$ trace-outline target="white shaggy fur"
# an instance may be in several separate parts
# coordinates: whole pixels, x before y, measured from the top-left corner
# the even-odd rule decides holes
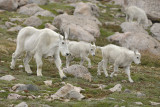
[[[47,28],[43,29],[40,30],[33,27],[25,27],[19,31],[17,38],[17,46],[15,51],[12,56],[11,69],[13,69],[15,68],[16,60],[19,56],[25,52],[26,52],[26,56],[24,59],[24,63],[25,71],[28,73],[32,73],[32,72],[29,65],[29,62],[31,59],[33,55],[35,59],[37,64],[37,76],[42,76],[42,57],[44,57],[53,56],[54,58],[55,63],[59,71],[60,76],[61,78],[65,78],[66,77],[63,72],[61,68],[61,61],[59,53],[61,52],[63,56],[64,55],[69,55],[67,40],[63,40],[63,36]]]
[[[98,75],[101,75],[101,67],[103,67],[103,70],[106,77],[108,77],[108,74],[106,70],[107,64],[108,62],[109,64],[109,62],[114,64],[114,71],[115,72],[111,73],[110,77],[113,77],[114,73],[117,72],[118,72],[118,67],[124,67],[125,71],[128,76],[129,81],[132,82],[134,81],[131,79],[130,72],[130,66],[133,61],[135,62],[133,63],[139,64],[140,62],[141,55],[137,50],[136,52],[126,49],[128,48],[121,47],[114,45],[111,44],[103,47],[101,47],[102,52],[102,56],[103,58],[101,62],[99,62],[98,67],[98,72],[97,70]]]
[[[145,26],[148,26],[148,19],[145,11],[140,8],[139,8],[135,6],[128,6],[130,7],[125,7],[126,18],[127,19],[125,20],[130,22],[134,20],[135,18],[137,20],[138,24],[141,24]]]
[[[89,58],[88,57],[89,53],[90,54],[93,56],[95,56],[95,52],[96,48],[95,44],[91,45],[93,44],[81,41],[79,42],[73,41],[69,41],[69,45],[68,46],[70,53],[70,55],[66,57],[66,67],[68,67],[70,63],[70,62],[74,57],[78,57],[82,59],[81,60],[80,65],[83,65],[84,60],[88,61],[88,66],[90,69],[91,65],[91,62]]]

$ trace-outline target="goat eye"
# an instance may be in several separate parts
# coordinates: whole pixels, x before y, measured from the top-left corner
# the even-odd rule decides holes
[[[93,51],[93,49],[90,50]]]
[[[64,42],[61,43],[64,44]]]
[[[139,59],[139,57],[136,58]]]

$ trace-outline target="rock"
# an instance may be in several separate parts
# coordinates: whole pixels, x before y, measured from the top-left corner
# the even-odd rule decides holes
[[[28,0],[17,0],[18,2],[18,6],[20,7],[25,5],[28,4]]]
[[[141,102],[135,102],[135,104],[139,105],[143,105],[143,103]]]
[[[34,85],[30,84],[24,85],[26,84],[17,84],[15,85],[11,88],[12,90],[17,92],[20,91],[38,91],[38,87]]]
[[[115,16],[115,18],[125,17],[125,14],[119,13],[118,12]]]
[[[0,8],[0,13],[4,13],[5,11],[6,10],[1,10]]]
[[[132,92],[128,89],[126,89],[125,88],[124,93],[130,93]]]
[[[95,38],[93,37],[99,37],[100,35],[100,30],[98,25],[100,24],[98,20],[96,18],[92,17],[76,16],[64,14],[56,16],[53,22],[53,25],[60,29],[62,31],[67,32],[65,33],[69,34],[69,39],[74,40],[83,41],[92,42],[90,41],[95,41]],[[69,31],[70,28],[70,33]]]
[[[63,14],[65,12],[63,10],[59,9],[57,9],[56,12],[60,14]]]
[[[64,73],[72,75],[76,77],[82,78],[87,80],[91,81],[92,76],[91,75],[87,68],[81,65],[72,65],[67,68],[64,68],[63,71]]]
[[[115,23],[117,22],[105,22],[105,25],[108,26],[112,25],[113,26],[117,26],[119,25]]]
[[[16,10],[18,7],[18,0],[0,0],[0,9],[11,11]]]
[[[149,33],[142,28],[144,27],[141,27],[138,23],[134,22],[124,22],[120,25],[121,27],[123,32],[128,32],[139,33],[143,33],[147,34]]]
[[[114,107],[119,107],[119,105],[115,105]]]
[[[145,97],[146,95],[140,92],[138,92],[136,93],[137,97]]]
[[[160,51],[160,43],[155,39],[151,36],[143,33],[130,33],[132,32],[120,33],[116,32],[116,33],[106,38],[110,41],[110,42],[115,43],[121,46],[132,49],[137,49],[141,51],[147,51],[154,55],[159,55]]]
[[[110,8],[111,11],[118,11],[120,9],[118,8]]]
[[[16,22],[14,21],[22,22],[26,19],[24,18],[9,18],[11,22]]]
[[[27,4],[27,5],[20,7],[17,11],[18,13],[28,15],[33,15],[37,13],[38,12],[43,11],[45,10],[41,8],[36,4]]]
[[[54,26],[49,23],[46,23],[45,26],[45,28],[48,28],[54,31],[55,31],[59,30]]]
[[[8,38],[7,40],[11,41],[16,43],[17,40],[16,39]]]
[[[104,9],[100,12],[102,13],[106,13],[106,9]]]
[[[58,99],[75,99],[80,100],[84,98],[86,96],[84,96],[79,92],[84,89],[80,88],[82,87],[76,87],[68,83],[66,84],[64,85],[66,86],[61,87],[55,94],[51,95],[51,97],[53,100]]]
[[[27,18],[23,24],[30,26],[32,26],[37,27],[41,25],[42,23],[41,19],[39,19],[39,18],[35,16],[30,16],[32,17]]]
[[[0,93],[7,92],[4,90],[0,90]]]
[[[80,93],[76,91],[72,90],[74,91],[70,91],[65,97],[69,99],[76,99],[80,101],[80,100],[84,98],[84,96]]]
[[[8,28],[4,25],[0,25],[0,28],[5,29],[6,29]]]
[[[115,98],[109,97],[107,98],[110,100],[115,100]]]
[[[112,92],[116,92],[114,91],[120,92],[122,88],[121,84],[118,84],[116,85],[112,88],[108,89]]]
[[[150,30],[152,34],[153,37],[160,41],[160,23],[155,23],[151,28],[151,30]]]
[[[156,106],[156,105],[160,105],[160,103],[150,101],[151,105]]]
[[[14,99],[14,100],[26,98],[25,96],[22,96],[18,94],[17,94],[12,93],[8,95],[7,99]]]
[[[23,65],[19,65],[18,68],[23,68],[24,66]]]
[[[6,31],[14,32],[17,31],[17,32],[21,30],[22,28],[22,26],[18,25],[19,26],[12,27]]]
[[[55,15],[53,15],[50,11],[44,10],[42,11],[37,12],[33,15],[37,16],[41,16],[50,17],[55,17]]]
[[[48,0],[28,0],[28,3],[31,3],[29,4],[34,3],[40,5],[46,5],[48,2]]]
[[[95,5],[97,4],[87,3],[80,2],[78,3],[77,3],[75,8],[74,15],[78,15],[91,16],[99,16],[99,8]]]
[[[101,84],[92,84],[92,86],[97,87],[99,88],[97,89],[101,89],[101,90],[105,88],[106,86],[107,88],[107,85]]]
[[[17,25],[11,22],[6,21],[5,24],[5,26],[8,28],[12,28],[10,27]]]
[[[48,80],[44,81],[45,85],[50,86],[52,86],[52,80]]]
[[[21,102],[21,103],[15,106],[16,107],[28,107],[27,103],[25,102]]]
[[[11,75],[7,75],[0,77],[0,81],[1,80],[11,81],[17,79],[13,76]]]

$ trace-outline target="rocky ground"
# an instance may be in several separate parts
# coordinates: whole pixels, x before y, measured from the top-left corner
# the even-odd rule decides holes
[[[135,23],[129,23],[125,22],[125,14],[121,10],[122,0],[119,0],[118,5],[108,2],[112,0],[98,0],[100,1],[92,0],[49,0],[50,2],[46,0],[18,0],[13,6],[9,0],[5,3],[1,0],[0,3],[1,10],[0,11],[0,107],[20,107],[20,105],[32,107],[73,106],[77,107],[86,106],[90,106],[95,107],[99,106],[124,107],[128,107],[144,106],[148,107],[154,105],[158,107],[160,103],[160,56],[159,58],[160,48],[159,38],[160,34],[158,13],[155,17],[152,13],[152,18],[150,18],[153,23],[149,28],[145,29]],[[75,79],[76,72],[74,75],[67,74],[68,78],[62,81],[60,78],[54,63],[53,63],[52,59],[43,59],[43,77],[36,77],[36,65],[34,59],[30,62],[31,68],[34,72],[33,75],[27,75],[23,67],[23,58],[18,58],[16,69],[14,70],[10,70],[11,55],[15,51],[16,45],[16,37],[19,30],[26,26],[33,26],[37,28],[49,28],[58,32],[66,31],[69,35],[69,27],[71,32],[70,31],[69,39],[73,40],[96,41],[96,45],[102,46],[113,43],[123,46],[135,47],[141,50],[142,58],[142,63],[139,65],[131,65],[131,76],[135,83],[128,83],[127,76],[120,67],[120,72],[116,74],[114,78],[107,78],[103,75],[97,77],[97,65],[102,59],[101,53],[98,49],[95,57],[90,56],[92,64],[92,67],[88,69],[81,67],[77,68],[77,72],[82,70],[89,75],[89,79],[85,77],[81,78],[84,75],[79,75]],[[76,58],[71,64],[79,64],[80,59]],[[113,67],[111,64],[108,69],[109,74],[113,71]],[[64,68],[65,66],[65,58],[61,56]],[[136,4],[140,7],[142,3]],[[132,33],[123,33],[129,31]],[[150,11],[146,10],[149,15]],[[85,67],[87,67],[87,63],[85,63]],[[148,3],[149,0],[144,0]],[[9,6],[4,7],[9,3]],[[66,90],[63,94],[63,89]],[[157,11],[160,8],[156,8]],[[133,1],[129,4],[134,3]],[[72,69],[76,67],[75,65]]]

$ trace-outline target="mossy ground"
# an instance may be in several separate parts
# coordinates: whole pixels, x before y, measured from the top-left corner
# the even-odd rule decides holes
[[[97,107],[112,107],[115,105],[130,107],[138,106],[134,102],[141,101],[144,105],[142,106],[150,107],[150,101],[160,102],[160,60],[155,56],[150,56],[150,54],[142,54],[142,65],[132,65],[131,70],[131,77],[136,82],[132,83],[126,82],[122,82],[122,80],[127,80],[127,77],[122,68],[119,72],[117,77],[111,78],[105,78],[104,74],[97,76],[97,65],[102,59],[100,50],[98,51],[95,57],[90,56],[92,63],[92,68],[89,70],[93,77],[92,82],[77,78],[72,77],[74,76],[67,75],[68,77],[64,82],[73,84],[73,85],[81,87],[86,90],[81,93],[87,98],[80,101],[71,100],[70,102],[54,101],[48,101],[43,97],[46,95],[50,95],[55,93],[59,88],[63,86],[61,83],[62,81],[60,78],[54,63],[49,62],[47,59],[43,59],[43,77],[36,77],[36,64],[34,59],[30,62],[31,68],[33,71],[33,75],[29,76],[27,74],[23,69],[18,68],[18,65],[23,65],[22,57],[17,61],[17,65],[15,70],[10,70],[9,68],[11,60],[11,54],[15,51],[16,45],[15,43],[7,40],[7,38],[11,38],[15,39],[18,32],[9,32],[6,30],[0,28],[0,77],[9,74],[15,76],[16,80],[10,82],[6,81],[0,81],[0,90],[5,90],[6,92],[0,94],[0,107],[7,107],[12,104],[17,104],[23,101],[27,102],[30,107],[41,107],[44,103],[51,106],[64,107],[80,107],[84,106]],[[37,86],[40,90],[36,92],[29,92],[27,93],[21,92],[17,93],[19,94],[27,96],[31,95],[40,96],[42,97],[35,99],[11,100],[8,100],[7,97],[9,93],[9,88],[18,83],[27,84],[32,84]],[[100,28],[101,35],[96,41],[96,45],[103,46],[110,43],[105,38],[121,30],[119,26],[107,26],[103,24]],[[116,19],[110,14],[114,14],[122,12],[120,10],[110,11],[110,8],[120,7],[109,4],[102,3],[107,6],[105,7],[107,8],[100,7],[100,10],[105,9],[108,11],[104,14],[100,14],[99,20],[104,23],[106,21],[118,21],[123,22],[125,17]],[[42,6],[41,7],[50,11],[57,15],[55,9],[62,9],[70,13],[73,13],[73,8],[64,4],[59,3],[57,4],[53,3],[48,5]],[[17,17],[15,16],[24,17],[28,16],[20,15],[14,12],[5,12],[0,14],[0,24],[4,24],[4,22],[9,20],[9,17]],[[122,85],[122,92],[118,92],[112,93],[108,91],[108,89],[119,83]],[[37,28],[43,28],[45,23],[49,22],[50,24],[54,18],[46,17],[39,17],[45,22]],[[90,84],[103,84],[108,86],[104,90],[96,89],[98,87],[94,87]],[[52,80],[53,84],[52,86],[45,86],[43,82],[46,80]],[[146,97],[138,98],[135,93],[139,92],[146,93]],[[88,98],[102,98],[105,97],[106,99],[98,101],[87,101]],[[124,89],[129,89],[133,93],[124,93]],[[108,69],[109,75],[113,71],[112,67]],[[63,66],[65,66],[65,59],[66,58],[62,57]],[[73,63],[79,63],[80,59],[77,58]],[[114,100],[108,98],[110,97],[115,98]],[[87,66],[87,63],[84,64]]]

